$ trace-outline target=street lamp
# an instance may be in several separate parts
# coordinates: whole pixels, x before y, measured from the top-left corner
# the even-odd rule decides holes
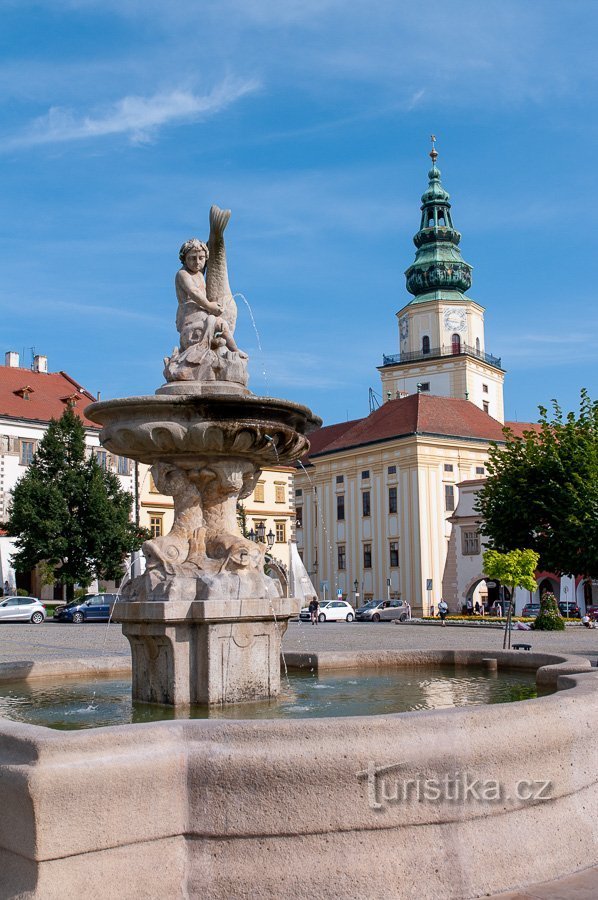
[[[263,542],[265,537],[265,522],[259,522],[256,526],[256,532],[258,542]]]
[[[267,540],[268,548],[272,548],[274,544],[275,540],[275,536],[271,528],[267,535]]]
[[[249,540],[251,540],[253,542],[257,541],[256,540],[256,534],[253,528],[249,531],[248,536]]]
[[[355,579],[353,583],[354,591],[354,593],[357,593],[358,588],[358,584],[359,584],[357,579]]]

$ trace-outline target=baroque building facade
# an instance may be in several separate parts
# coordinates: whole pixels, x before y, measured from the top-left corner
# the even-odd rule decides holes
[[[504,443],[503,427],[506,423],[517,436],[533,424],[504,422],[503,388],[505,373],[500,359],[486,350],[483,306],[466,294],[471,285],[471,266],[461,258],[459,233],[454,226],[449,195],[442,185],[434,148],[427,188],[422,197],[420,226],[414,238],[416,258],[405,274],[407,290],[413,297],[398,310],[399,353],[385,356],[379,370],[384,403],[364,418],[323,427],[310,437],[311,450],[296,478],[297,541],[305,566],[322,597],[338,593],[355,602],[388,597],[408,599],[415,614],[428,613],[443,595],[453,609],[460,607],[452,517],[458,502],[460,481],[484,478],[490,442]]]

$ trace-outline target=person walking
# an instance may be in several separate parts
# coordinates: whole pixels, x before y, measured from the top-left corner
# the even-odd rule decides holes
[[[445,626],[445,620],[448,613],[448,605],[444,599],[441,599],[438,604],[438,613],[441,619],[441,623],[444,628]]]
[[[319,602],[317,597],[313,597],[309,604],[309,608],[311,619],[312,624],[318,624],[318,620]]]

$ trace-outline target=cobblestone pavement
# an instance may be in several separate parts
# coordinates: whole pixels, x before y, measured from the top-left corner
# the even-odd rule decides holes
[[[432,625],[394,625],[390,623],[343,623],[303,624],[292,621],[284,638],[283,649],[289,651],[420,649],[502,649],[503,634],[499,629]],[[77,625],[48,621],[40,625],[4,623],[0,625],[0,661],[73,659],[106,655],[128,655],[129,648],[118,624],[93,623]],[[535,650],[580,654],[594,660],[598,659],[598,630],[587,630],[580,627],[570,627],[563,633],[534,633],[513,632],[512,641],[530,642]]]

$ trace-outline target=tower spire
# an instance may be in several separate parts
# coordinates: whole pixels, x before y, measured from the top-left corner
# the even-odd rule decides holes
[[[471,287],[471,266],[463,260],[459,248],[461,234],[453,227],[449,195],[440,182],[441,173],[435,164],[439,154],[436,149],[436,137],[433,133],[430,137],[432,148],[429,154],[433,164],[428,173],[428,187],[422,196],[420,229],[413,238],[417,250],[415,260],[406,273],[407,290],[414,295],[413,303],[450,298],[439,296],[449,291],[451,300],[464,299],[462,295]]]

